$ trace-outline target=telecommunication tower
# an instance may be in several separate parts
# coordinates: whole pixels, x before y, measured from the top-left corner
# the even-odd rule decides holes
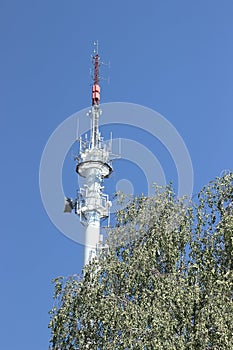
[[[79,142],[79,153],[76,158],[77,162],[76,171],[78,175],[84,178],[85,182],[83,188],[79,189],[76,201],[66,198],[64,212],[70,212],[74,209],[84,227],[84,255],[83,262],[84,266],[90,262],[93,258],[98,257],[99,252],[104,248],[103,241],[103,237],[100,232],[101,220],[109,218],[111,203],[108,195],[103,193],[104,186],[103,185],[104,178],[108,178],[113,170],[111,164],[112,144],[111,140],[108,142],[104,142],[99,130],[99,119],[101,115],[100,100],[99,69],[101,64],[98,49],[98,43],[96,43],[93,58],[93,66],[92,105],[91,109],[87,114],[90,118],[91,123],[90,134],[90,139],[87,138],[83,139],[80,135]]]

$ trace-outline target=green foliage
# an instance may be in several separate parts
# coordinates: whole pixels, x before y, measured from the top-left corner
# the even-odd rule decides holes
[[[217,350],[233,350],[233,344],[233,206],[233,174],[229,174],[208,184],[199,194],[197,204],[189,203],[186,199],[178,200],[170,186],[162,187],[155,186],[155,195],[151,197],[142,196],[131,200],[126,207],[117,213],[116,226],[108,232],[109,253],[100,255],[99,261],[94,261],[85,267],[84,277],[73,276],[67,279],[57,278],[55,282],[54,306],[51,312],[50,328],[52,333],[51,350],[98,349],[107,349],[200,350],[206,349]]]

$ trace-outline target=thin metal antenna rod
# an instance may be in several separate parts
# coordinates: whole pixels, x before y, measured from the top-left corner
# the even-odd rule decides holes
[[[100,99],[100,93],[99,78],[99,74],[100,58],[98,52],[98,41],[95,43],[96,49],[94,49],[93,63],[94,69],[93,81],[92,92],[92,123],[91,132],[92,130],[91,139],[91,148],[97,148],[99,144],[99,134],[98,121],[100,113],[100,107],[99,109]]]
[[[94,70],[94,85],[99,84],[99,68],[100,62],[99,62],[98,45],[98,41],[97,43],[97,50],[94,49],[94,51],[95,55],[93,56]]]

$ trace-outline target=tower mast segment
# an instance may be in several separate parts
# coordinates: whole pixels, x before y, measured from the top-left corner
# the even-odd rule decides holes
[[[100,60],[98,52],[98,48],[97,46],[97,50],[94,56],[93,55],[94,74],[92,90],[92,102],[93,110],[95,111],[93,120],[91,145],[93,148],[98,147],[98,139],[99,135],[98,126],[98,120],[100,112],[99,106],[100,102],[100,96],[99,75],[99,68]]]
[[[83,142],[80,136],[80,150],[77,158],[78,162],[76,170],[79,176],[85,178],[84,188],[80,188],[77,199],[73,206],[75,208],[75,212],[79,215],[80,220],[84,227],[84,255],[83,264],[85,265],[89,263],[94,257],[98,257],[99,252],[103,247],[103,241],[100,229],[101,220],[109,217],[111,203],[107,194],[103,194],[103,180],[111,175],[112,169],[110,156],[111,154],[111,143],[104,143],[99,131],[99,118],[101,114],[100,103],[99,69],[100,65],[100,59],[97,45],[97,50],[94,51],[93,62],[94,70],[92,90],[92,107],[88,114],[91,121],[91,126],[90,141],[86,140]]]

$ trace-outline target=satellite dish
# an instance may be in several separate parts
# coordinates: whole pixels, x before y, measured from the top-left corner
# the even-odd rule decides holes
[[[64,213],[71,213],[74,207],[72,200],[69,198],[65,197],[64,206]]]

